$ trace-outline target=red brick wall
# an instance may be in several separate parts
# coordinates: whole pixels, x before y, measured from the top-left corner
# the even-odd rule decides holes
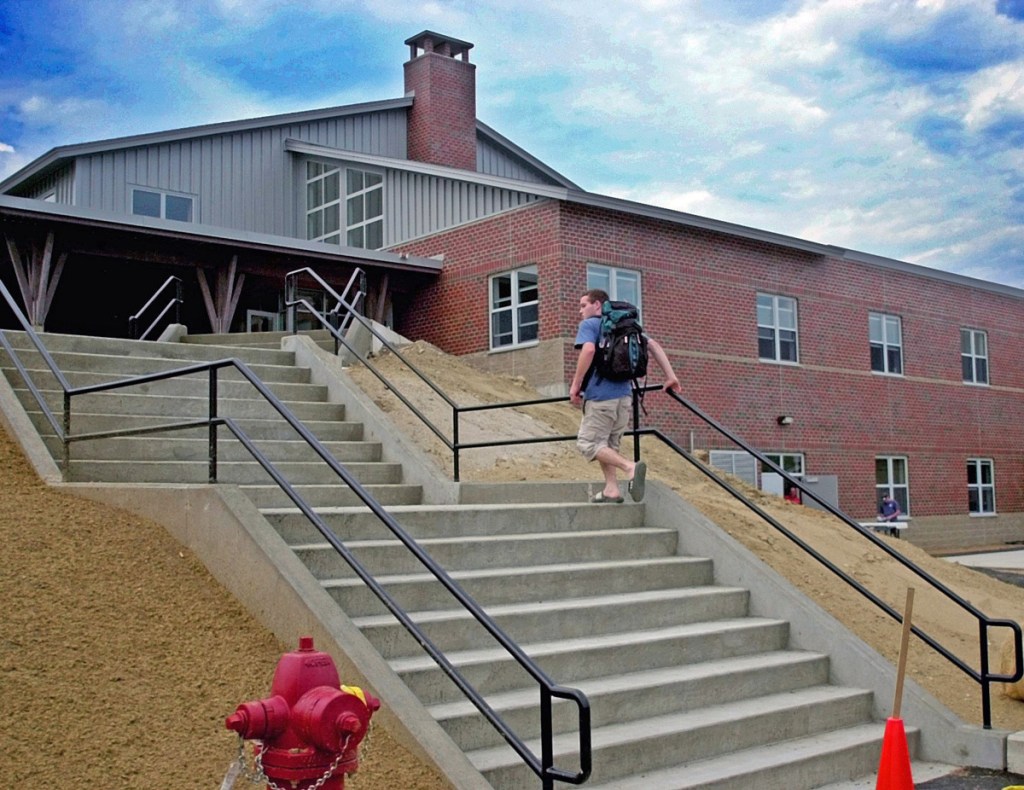
[[[427,52],[405,64],[405,90],[416,93],[408,122],[408,157],[412,160],[476,171],[475,65],[443,54]]]
[[[602,210],[547,201],[405,246],[402,251],[420,255],[445,254],[444,273],[400,323],[399,330],[458,354],[484,351],[488,345],[488,274],[536,263],[540,275],[540,338],[573,337],[577,321],[576,302],[584,288],[587,262],[641,270],[645,325],[670,353],[688,399],[759,450],[804,452],[809,473],[839,475],[840,507],[858,518],[874,514],[874,459],[878,454],[907,456],[913,516],[967,514],[965,458],[984,457],[995,460],[997,511],[1024,511],[1024,300],[904,272],[792,250],[730,236]],[[798,301],[800,365],[759,363],[756,339],[756,295],[759,291],[793,297]],[[881,376],[870,372],[868,312],[892,313],[902,318],[904,377]],[[988,333],[991,387],[976,387],[961,383],[960,327],[983,329]],[[686,445],[692,428],[697,445],[732,449],[681,410],[654,395],[650,419]],[[564,360],[566,381],[575,362],[571,349]],[[782,414],[793,416],[793,425],[781,428],[775,419]]]

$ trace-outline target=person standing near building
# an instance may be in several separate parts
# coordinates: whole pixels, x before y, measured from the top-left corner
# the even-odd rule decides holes
[[[878,520],[891,523],[896,522],[901,514],[901,510],[898,503],[892,498],[891,494],[886,493],[883,497],[879,510]]]
[[[579,300],[580,322],[575,342],[579,354],[575,371],[569,390],[570,400],[574,405],[581,406],[583,411],[576,447],[587,460],[599,462],[604,479],[604,488],[590,501],[605,503],[620,503],[624,502],[618,478],[618,471],[624,472],[631,498],[638,502],[643,499],[645,488],[646,464],[642,461],[634,463],[619,453],[620,442],[629,422],[632,402],[632,383],[628,381],[613,381],[603,378],[595,371],[589,376],[600,337],[602,304],[610,298],[604,290],[594,289],[586,292]],[[662,347],[654,340],[647,337],[648,352],[661,369],[665,378],[664,391],[679,391],[680,384]]]

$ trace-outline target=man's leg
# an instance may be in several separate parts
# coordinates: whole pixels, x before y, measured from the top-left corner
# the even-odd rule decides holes
[[[595,457],[601,468],[605,480],[603,492],[606,497],[617,497],[622,496],[617,476],[617,470],[623,470],[626,479],[632,478],[634,471],[635,464],[629,461],[612,448],[606,446],[601,448],[597,453]]]

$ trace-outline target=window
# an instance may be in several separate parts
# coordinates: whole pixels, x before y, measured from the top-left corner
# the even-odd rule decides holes
[[[306,162],[306,210],[307,238],[333,244],[370,249],[379,249],[384,246],[383,229],[383,178],[380,174],[350,168],[344,170],[345,194],[341,190],[343,171],[342,167],[316,162]],[[343,203],[345,215],[344,229],[341,220]]]
[[[902,515],[909,516],[909,488],[907,472],[907,461],[906,457],[880,456],[875,458],[876,474],[876,511],[880,509],[883,496],[888,493],[899,504]]]
[[[757,294],[758,351],[760,360],[779,362],[798,363],[797,319],[797,309],[796,300],[790,297],[762,294]]]
[[[307,162],[306,205],[307,239],[341,245],[340,214],[341,199],[340,190],[341,169],[316,162]]]
[[[804,475],[804,455],[801,453],[777,453],[765,452],[764,456],[777,465],[784,471],[793,477],[801,479]],[[768,466],[761,464],[761,473],[770,473],[775,471]]]
[[[608,293],[611,300],[625,301],[637,306],[642,324],[642,314],[640,272],[636,271],[621,269],[592,263],[587,265],[587,289],[600,289]]]
[[[383,178],[379,174],[349,169],[347,173],[347,198],[346,202],[347,216],[347,242],[348,246],[370,249],[380,249],[383,245]]]
[[[993,461],[989,459],[967,459],[967,481],[969,514],[974,515],[995,515],[995,497],[994,468]]]
[[[536,266],[530,266],[515,271],[493,276],[490,280],[491,349],[512,347],[536,341],[538,337],[538,278]]]
[[[193,212],[194,198],[190,196],[167,193],[137,188],[132,188],[132,213],[136,215],[167,219],[185,222],[193,222]]]
[[[869,331],[871,370],[875,372],[897,375],[902,375],[902,339],[900,318],[896,316],[873,313],[869,313]]]
[[[961,329],[961,354],[963,381],[967,383],[978,384],[989,384],[987,341],[987,336],[984,331],[967,329]]]

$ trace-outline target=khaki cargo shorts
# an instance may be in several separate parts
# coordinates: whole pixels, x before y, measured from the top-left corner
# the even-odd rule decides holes
[[[622,437],[629,423],[632,405],[632,396],[626,396],[618,399],[598,401],[585,401],[582,418],[577,440],[577,449],[588,460],[593,460],[600,449],[607,446],[618,452]]]

